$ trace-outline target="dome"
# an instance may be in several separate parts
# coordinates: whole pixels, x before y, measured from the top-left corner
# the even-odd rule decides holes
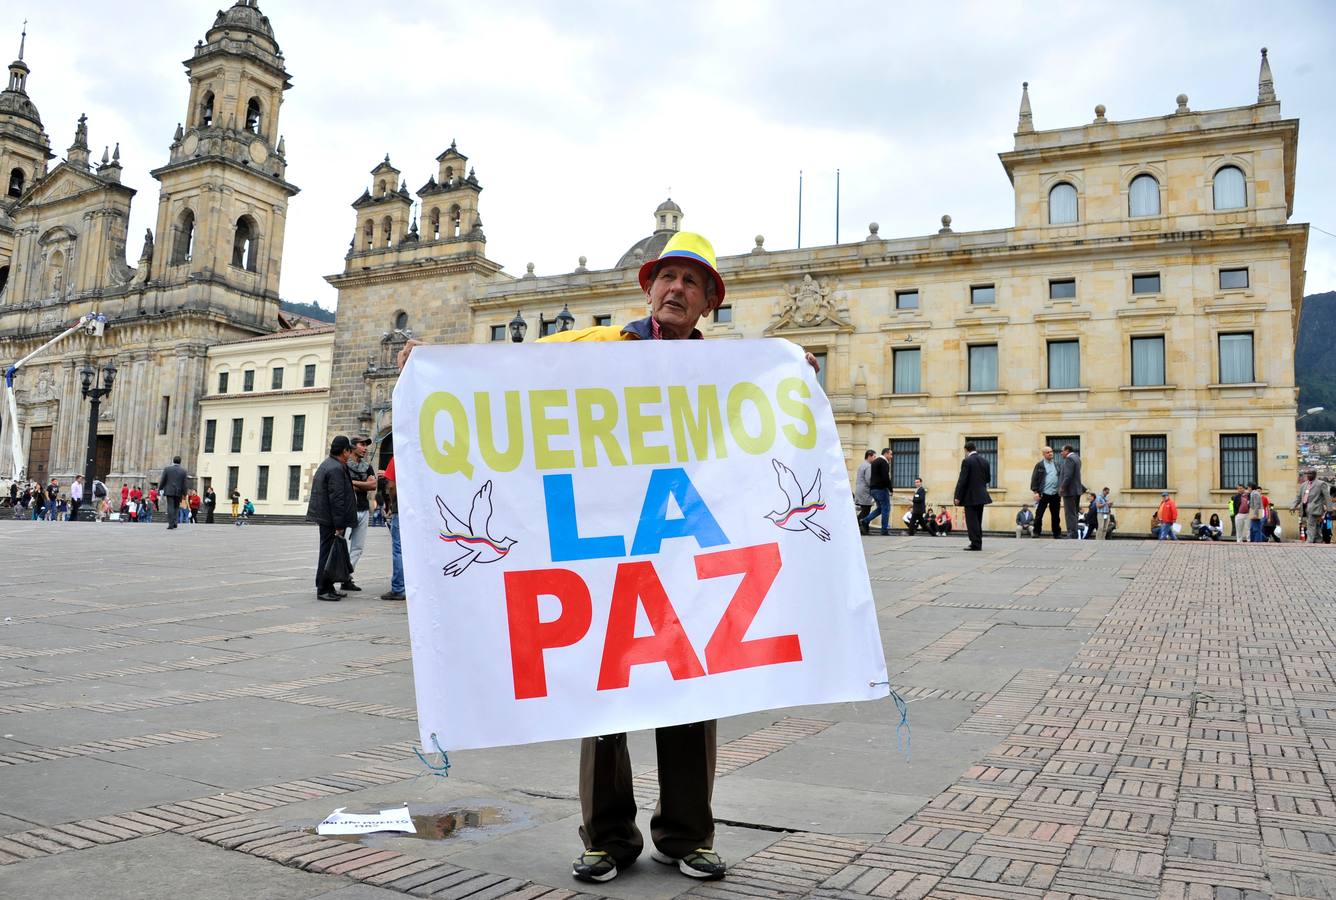
[[[0,116],[10,115],[27,120],[36,126],[40,130],[42,125],[37,108],[26,95],[15,91],[6,90],[0,93]]]
[[[651,235],[636,242],[622,255],[617,264],[618,267],[636,264],[640,261],[655,259],[660,255],[667,242],[679,229],[679,223],[684,214],[681,208],[669,197],[657,206],[654,212],[655,231]],[[636,250],[641,250],[641,257],[637,261]]]
[[[682,213],[681,208],[670,198],[668,198],[655,209],[656,214],[660,212],[672,212],[680,214]]]
[[[255,4],[257,0],[239,0],[225,12],[220,10],[206,37],[212,43],[214,31],[233,29],[250,32],[268,39],[277,48],[276,38],[268,19]]]

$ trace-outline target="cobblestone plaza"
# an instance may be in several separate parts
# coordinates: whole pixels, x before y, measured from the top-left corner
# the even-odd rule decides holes
[[[1336,897],[1336,552],[1324,546],[986,540],[983,554],[962,554],[959,539],[872,538],[865,543],[893,684],[908,703],[912,739],[907,755],[897,749],[896,710],[890,701],[771,711],[722,720],[715,800],[719,850],[732,867],[725,881],[699,885],[646,858],[595,892],[622,898],[699,897],[1255,898]],[[374,529],[362,569],[367,591],[332,605],[311,600],[314,531],[297,527],[193,527],[166,536],[160,527],[2,522],[3,622],[0,626],[0,898],[371,898],[410,895],[482,900],[561,900],[589,887],[570,880],[569,862],[578,850],[577,741],[455,753],[449,778],[434,777],[415,756],[414,696],[404,608],[374,599],[388,573],[388,535]],[[419,836],[318,837],[313,826],[337,807],[367,813],[407,802],[421,826]],[[644,826],[656,792],[652,736],[632,736]]]

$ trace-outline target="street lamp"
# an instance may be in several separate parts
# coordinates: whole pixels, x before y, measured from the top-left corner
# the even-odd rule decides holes
[[[1319,406],[1309,408],[1303,413],[1296,417],[1296,421],[1310,415],[1313,415],[1324,411],[1324,407]]]
[[[509,324],[509,328],[512,342],[517,343],[523,342],[527,329],[527,322],[523,319],[520,311],[518,311],[515,317]]]
[[[82,395],[90,401],[90,407],[86,458],[84,475],[85,479],[84,492],[87,499],[92,500],[92,489],[95,476],[95,466],[97,431],[100,403],[102,398],[110,394],[117,371],[113,361],[109,361],[102,369],[102,387],[94,387],[97,371],[91,364],[85,364],[81,371]],[[94,503],[90,502],[81,508],[80,519],[86,521],[96,521],[97,511]]]
[[[568,304],[564,304],[562,310],[552,319],[546,319],[540,311],[540,336],[546,336],[548,333],[548,326],[556,325],[556,332],[563,332],[568,331],[573,327],[574,321],[574,317],[569,311]]]

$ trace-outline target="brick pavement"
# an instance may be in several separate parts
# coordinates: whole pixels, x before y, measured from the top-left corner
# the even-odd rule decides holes
[[[0,573],[6,621],[0,635],[0,896],[58,896],[80,887],[81,860],[134,859],[134,889],[107,887],[105,897],[181,896],[179,865],[225,867],[229,874],[191,887],[198,897],[263,896],[415,896],[564,900],[582,889],[617,898],[906,897],[1065,898],[1336,897],[1336,800],[1330,789],[1336,758],[1336,686],[1327,663],[1336,659],[1336,554],[1319,548],[989,540],[983,554],[962,554],[956,540],[869,538],[865,544],[893,681],[910,705],[915,754],[897,756],[891,704],[845,704],[739,717],[722,722],[716,802],[721,848],[734,865],[725,882],[698,885],[646,862],[605,886],[578,885],[566,875],[577,821],[573,742],[456,754],[451,779],[426,778],[413,755],[412,687],[402,608],[359,597],[335,606],[310,601],[308,536],[300,528],[186,529],[174,551],[187,579],[161,574],[162,535],[128,526],[97,533],[100,547],[80,546],[85,526],[44,530],[17,523],[0,527],[0,554],[33,560],[44,581]],[[380,836],[354,843],[315,837],[309,826],[336,805],[367,809],[408,799],[409,805],[494,802],[518,812],[511,829],[436,842]],[[143,570],[137,590],[101,585],[59,567],[78,548],[91,571]],[[636,787],[651,806],[655,781],[650,741],[635,735]],[[373,535],[369,563],[384,566],[385,549]]]

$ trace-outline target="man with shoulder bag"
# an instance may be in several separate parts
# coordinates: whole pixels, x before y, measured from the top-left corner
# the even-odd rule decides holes
[[[353,486],[346,464],[352,452],[352,445],[346,435],[338,435],[332,441],[328,457],[321,464],[313,477],[306,519],[319,525],[319,551],[315,578],[318,601],[338,601],[347,594],[336,590],[327,570],[327,563],[337,540],[343,540],[346,531],[357,525],[357,512]]]

